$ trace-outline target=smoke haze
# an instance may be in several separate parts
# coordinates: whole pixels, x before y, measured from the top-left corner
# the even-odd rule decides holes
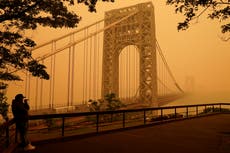
[[[195,21],[188,30],[177,32],[177,23],[183,20],[183,17],[174,13],[174,8],[170,6],[166,6],[165,1],[152,0],[155,9],[156,31],[156,36],[167,61],[175,77],[182,88],[190,92],[196,93],[196,96],[191,95],[188,99],[182,99],[172,103],[173,104],[188,104],[191,99],[191,103],[199,103],[229,101],[230,83],[230,72],[229,68],[230,64],[230,41],[227,42],[220,40],[223,35],[220,31],[220,22],[207,20],[205,14]],[[83,18],[79,25],[78,29],[103,18],[104,16],[104,12],[112,9],[116,9],[141,3],[140,0],[116,0],[115,3],[105,3],[99,2],[97,6],[97,13],[89,13],[86,7],[82,5],[80,5],[73,9]],[[77,29],[55,29],[40,27],[36,30],[28,33],[29,36],[36,41],[38,45],[76,30]],[[10,88],[9,90],[17,90],[17,92],[24,92],[24,90],[14,82],[14,89]],[[148,2],[148,0],[142,0],[141,2]],[[11,94],[10,99],[14,96]]]

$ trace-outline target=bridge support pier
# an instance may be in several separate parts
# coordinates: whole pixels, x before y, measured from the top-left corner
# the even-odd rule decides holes
[[[115,10],[109,11],[105,13],[105,26],[120,20],[129,14],[134,13],[133,15],[115,25],[104,32],[103,60],[102,81],[102,97],[109,93],[114,93],[119,97],[119,54],[126,46],[133,45],[137,46],[139,53],[140,57],[139,88],[139,96],[138,102],[152,107],[154,106],[158,106],[157,99],[157,83],[156,48],[155,23],[154,10],[152,2],[138,4],[133,6]]]

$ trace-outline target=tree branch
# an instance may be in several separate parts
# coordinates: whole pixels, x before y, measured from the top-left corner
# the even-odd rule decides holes
[[[34,5],[29,6],[23,10],[22,9],[19,13],[18,11],[17,14],[13,13],[12,15],[9,15],[9,13],[1,15],[0,16],[0,22],[6,21],[7,20],[11,20],[19,18],[21,18],[21,16],[22,16],[28,11],[32,10],[33,9],[41,3],[41,0],[37,1],[33,4]]]
[[[230,3],[230,2],[218,2],[215,4],[222,5],[222,4],[225,5],[229,5]]]
[[[211,5],[210,4],[199,14],[194,18],[199,18]]]

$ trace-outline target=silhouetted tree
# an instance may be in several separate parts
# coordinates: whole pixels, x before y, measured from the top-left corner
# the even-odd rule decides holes
[[[7,88],[7,84],[3,83],[0,83],[0,115],[2,115],[3,119],[8,120],[8,116],[7,112],[8,114],[8,110],[9,104],[7,102],[7,98],[5,94],[6,88]]]
[[[104,111],[106,110],[111,111],[117,110],[124,106],[126,106],[120,101],[119,97],[118,99],[114,93],[109,93],[111,94],[106,94],[104,98],[105,99],[91,100],[91,98],[88,102],[90,103],[89,106],[91,112]]]
[[[182,13],[185,17],[184,21],[179,23],[178,24],[178,30],[184,30],[188,29],[192,20],[197,19],[208,10],[209,14],[208,12],[207,18],[213,19],[217,19],[218,20],[222,23],[221,28],[222,33],[228,34],[229,37],[228,37],[225,39],[226,41],[230,39],[230,4],[230,0],[167,0],[166,4],[175,6],[176,9],[175,10],[176,13]]]
[[[97,112],[102,110],[102,107],[104,103],[104,100],[102,99],[94,100],[90,99],[88,102],[89,102],[89,108],[91,112]]]
[[[46,65],[40,64],[37,60],[33,58],[30,50],[37,45],[32,39],[25,36],[25,30],[35,30],[38,26],[38,25],[56,28],[68,27],[71,28],[77,27],[77,25],[82,18],[74,12],[69,10],[69,6],[73,6],[77,4],[84,3],[92,13],[96,11],[95,5],[96,7],[97,0],[0,0],[0,80],[3,81],[21,80],[20,76],[18,76],[15,72],[19,70],[25,70],[29,72],[34,76],[44,79],[49,79],[49,75],[46,71]],[[3,102],[0,98],[0,110]],[[113,2],[113,0],[103,0],[101,1]]]
[[[114,93],[109,94],[105,95],[105,99],[107,103],[107,110],[111,111],[120,109],[121,107],[125,106],[120,100]]]

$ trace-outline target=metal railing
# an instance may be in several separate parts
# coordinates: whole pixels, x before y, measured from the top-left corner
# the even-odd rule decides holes
[[[195,117],[203,116],[217,113],[230,112],[230,103],[215,103],[211,104],[187,105],[176,106],[160,107],[137,109],[123,110],[109,111],[91,112],[71,113],[53,114],[33,115],[29,117],[30,123],[30,127],[29,136],[34,139],[40,140],[47,139],[57,138],[61,138],[65,136],[76,136],[86,134],[99,133],[104,131],[108,131],[128,128],[133,127],[157,124],[170,121],[185,119]],[[8,147],[12,143],[17,142],[17,136],[15,128],[15,123],[13,119],[0,125],[0,148],[4,149]],[[38,139],[38,133],[40,138]]]
[[[13,119],[12,119],[8,121],[3,123],[3,124],[0,125],[0,152],[1,152],[5,149],[11,144],[9,143],[11,143],[15,142],[13,141],[16,140],[15,135],[16,137],[15,132],[16,132],[15,123]]]

